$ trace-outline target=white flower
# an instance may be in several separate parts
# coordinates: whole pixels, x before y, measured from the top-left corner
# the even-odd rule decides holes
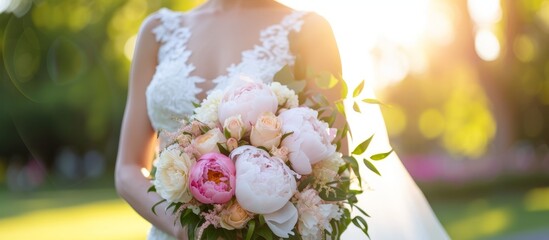
[[[279,118],[282,122],[282,133],[292,133],[282,141],[281,146],[287,147],[289,151],[289,160],[294,171],[300,174],[305,175],[312,173],[312,165],[332,155],[336,149],[330,142],[334,139],[329,135],[330,130],[328,124],[317,119],[318,113],[310,108],[302,107],[289,109],[279,114]]]
[[[271,90],[273,91],[277,98],[279,105],[285,108],[293,108],[297,107],[299,103],[298,98],[298,97],[293,90],[289,89],[287,86],[283,85],[278,82],[272,82],[270,85]]]
[[[240,140],[246,132],[247,128],[247,125],[243,123],[241,116],[242,115],[235,115],[237,116],[232,116],[224,120],[223,129],[229,133],[230,137],[237,139],[235,140]]]
[[[235,195],[241,207],[253,213],[266,214],[272,213],[284,207],[296,190],[296,185],[295,174],[281,159],[270,157],[267,152],[258,148],[248,145],[239,147],[231,152],[230,158],[236,161],[236,186]]]
[[[219,105],[218,115],[220,122],[224,122],[228,118],[232,116],[240,115],[243,122],[250,126],[254,124],[263,112],[269,112],[276,113],[278,105],[277,98],[267,85],[260,82],[255,82],[249,79],[243,78],[239,81],[235,81],[227,90],[224,94]]]
[[[250,141],[253,146],[260,147],[264,147],[267,149],[271,149],[276,146],[277,148],[280,143],[282,135],[281,130],[281,121],[271,112],[265,112],[260,115],[255,124],[252,128],[250,136]]]
[[[213,128],[204,134],[199,136],[192,141],[193,146],[196,148],[201,155],[214,152],[216,153],[220,153],[219,149],[217,145],[219,143],[227,142],[226,141],[226,139],[222,132],[217,128]]]
[[[313,171],[312,173],[314,177],[315,181],[318,185],[325,185],[326,183],[334,181],[338,175],[339,168],[344,164],[344,162],[339,152],[335,152],[329,157],[313,165]]]
[[[188,208],[192,210],[192,211],[195,215],[199,215],[201,211],[199,206],[195,205],[189,205]]]
[[[192,196],[189,190],[189,186],[188,175],[192,165],[195,163],[195,160],[185,153],[181,151],[178,145],[176,144],[170,146],[160,153],[159,157],[155,161],[154,165],[156,168],[155,178],[153,181],[157,193],[163,198],[171,202],[178,202],[185,203],[191,200]]]
[[[192,118],[204,123],[210,126],[214,126],[218,121],[218,107],[222,97],[223,97],[224,92],[220,90],[213,90],[202,103],[201,106],[195,109],[194,112],[195,113]]]
[[[343,212],[341,210],[338,205],[324,203],[318,195],[318,192],[313,189],[308,189],[295,195],[298,195],[297,208],[299,214],[298,229],[303,239],[322,239],[322,235],[325,229],[331,234],[332,230],[330,222],[333,219],[339,220]]]
[[[296,208],[291,202],[287,202],[282,208],[278,210],[273,213],[267,214],[264,215],[265,221],[273,233],[279,237],[288,239],[289,235],[294,235],[292,230],[295,226],[297,222],[298,218],[298,213]]]

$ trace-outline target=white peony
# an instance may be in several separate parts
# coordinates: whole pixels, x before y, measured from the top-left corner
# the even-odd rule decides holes
[[[224,123],[225,119],[234,116],[240,115],[244,124],[251,126],[256,123],[257,120],[260,115],[265,112],[270,112],[274,113],[277,111],[278,103],[277,98],[266,84],[259,82],[255,82],[249,79],[243,78],[239,81],[235,81],[227,90],[224,94],[219,105],[218,115],[220,122]]]
[[[271,82],[270,87],[273,92],[276,96],[279,104],[280,105],[285,108],[293,108],[297,107],[299,103],[298,98],[294,91],[290,89],[286,86],[278,82]],[[281,105],[284,104],[283,106]]]
[[[298,213],[296,208],[291,202],[287,202],[285,206],[278,210],[273,213],[267,214],[264,215],[265,221],[273,233],[279,237],[288,239],[289,235],[294,235],[292,230],[295,226],[297,222],[298,218]]]
[[[305,175],[312,173],[312,165],[332,155],[336,149],[331,143],[334,137],[330,135],[330,129],[328,124],[317,119],[318,113],[310,108],[298,107],[284,111],[278,116],[282,123],[282,133],[287,133],[294,132],[282,141],[281,146],[287,147],[289,151],[289,160],[294,171],[300,174]]]
[[[236,186],[235,195],[241,207],[253,213],[266,214],[272,213],[284,207],[297,190],[295,174],[281,159],[271,157],[267,152],[258,148],[251,146],[241,146],[232,151],[229,157],[236,162]]]
[[[192,118],[204,123],[210,126],[214,126],[218,121],[218,108],[224,93],[223,91],[219,90],[213,90],[202,103],[200,107],[199,107],[194,110],[194,114]]]
[[[169,202],[180,202],[184,203],[188,202],[193,198],[189,190],[189,186],[188,175],[192,165],[196,162],[194,158],[192,158],[184,152],[182,152],[177,144],[175,144],[170,146],[160,153],[159,157],[155,161],[154,165],[156,168],[155,178],[153,181],[157,193]]]

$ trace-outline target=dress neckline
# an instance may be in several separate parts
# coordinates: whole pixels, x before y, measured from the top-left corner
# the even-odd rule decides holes
[[[185,49],[185,55],[188,55],[183,64],[185,68],[189,69],[186,76],[181,76],[187,78],[195,78],[198,83],[204,82],[208,80],[213,82],[213,87],[206,93],[208,94],[212,91],[217,89],[220,87],[220,83],[227,81],[232,77],[231,75],[232,69],[237,69],[242,65],[246,64],[247,56],[251,56],[256,55],[257,52],[270,47],[271,46],[266,46],[267,39],[264,39],[269,33],[278,29],[291,28],[295,21],[306,13],[305,12],[293,9],[288,13],[284,14],[279,21],[268,25],[259,30],[258,39],[255,44],[241,51],[240,58],[237,62],[229,64],[230,65],[224,68],[225,72],[220,73],[212,79],[193,74],[196,67],[193,63],[189,63],[189,57],[193,54],[192,50],[187,48],[187,44],[192,36],[192,31],[190,27],[184,26],[182,21],[178,21],[178,27],[187,34],[184,40],[183,45]],[[184,14],[183,12],[174,11],[169,9],[164,8],[160,11],[168,11],[180,16]],[[196,86],[200,91],[193,96],[197,99],[198,95],[204,92],[204,89]]]

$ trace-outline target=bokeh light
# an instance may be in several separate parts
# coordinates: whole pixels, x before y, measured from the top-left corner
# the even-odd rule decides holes
[[[488,30],[483,29],[477,32],[475,38],[475,49],[477,53],[480,58],[486,61],[493,61],[497,59],[500,54],[501,47],[497,38],[494,33]]]

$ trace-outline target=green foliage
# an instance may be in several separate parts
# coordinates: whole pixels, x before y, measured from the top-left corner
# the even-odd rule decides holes
[[[364,153],[367,149],[369,147],[370,143],[372,140],[374,136],[373,134],[372,136],[367,139],[358,145],[352,152],[353,155],[360,155]]]

